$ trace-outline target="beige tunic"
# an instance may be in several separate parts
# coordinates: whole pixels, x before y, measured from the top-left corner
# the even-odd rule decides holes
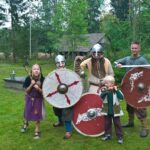
[[[88,79],[89,83],[92,83],[96,85],[90,85],[89,92],[100,93],[98,92],[99,86],[98,88],[99,83],[104,79],[102,78],[98,78],[92,74],[92,65],[91,58],[89,58],[85,60],[80,64],[80,66],[83,71],[86,66],[88,67],[89,77]],[[106,74],[105,75],[105,76],[110,75],[114,76],[114,72],[112,68],[112,66],[110,62],[107,58],[104,58],[105,60],[104,66]]]

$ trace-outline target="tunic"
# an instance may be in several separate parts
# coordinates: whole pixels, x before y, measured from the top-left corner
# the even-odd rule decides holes
[[[110,62],[107,58],[103,58],[104,63],[103,63],[102,67],[100,64],[101,60],[99,61],[95,61],[94,65],[93,63],[92,65],[92,61],[93,59],[91,58],[89,58],[85,60],[80,64],[81,69],[85,68],[87,66],[89,73],[89,78],[88,80],[90,85],[89,90],[89,92],[96,93],[100,93],[100,87],[99,87],[101,82],[105,76],[109,75],[114,76],[114,73]]]
[[[140,56],[136,57],[128,56],[118,60],[115,62],[119,63],[123,65],[141,65],[148,64],[148,62],[144,57],[139,55]],[[131,114],[131,115],[135,113],[133,112],[135,112],[138,118],[138,119],[142,119],[147,117],[147,112],[146,108],[144,108],[138,109],[134,108],[128,104],[127,103],[127,108],[126,108],[129,114]],[[128,71],[133,68],[126,68],[126,71]]]
[[[103,104],[104,106],[102,110],[102,113],[105,115],[111,115],[115,117],[116,116],[122,116],[123,114],[123,113],[120,107],[119,100],[122,99],[123,99],[123,95],[121,91],[119,90],[115,91],[116,92],[112,91],[106,91],[101,93],[101,95],[100,95],[103,100]]]
[[[33,87],[29,93],[26,93],[25,98],[25,103],[24,114],[24,118],[29,121],[38,121],[43,119],[45,115],[44,102],[42,93],[41,93],[38,91]],[[23,85],[24,88],[26,88],[30,85],[31,81],[31,78],[28,76],[25,80],[25,81]],[[40,82],[43,83],[44,79],[45,78],[41,78]]]

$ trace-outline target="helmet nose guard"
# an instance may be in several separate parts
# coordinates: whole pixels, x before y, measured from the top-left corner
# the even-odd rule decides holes
[[[58,65],[59,63],[59,67],[63,65],[61,64],[65,64],[65,57],[62,55],[57,55],[55,58],[55,64]]]
[[[95,56],[98,56],[98,53],[103,53],[103,48],[100,44],[96,43],[98,44],[95,44],[92,48],[91,52],[92,54],[95,53]]]

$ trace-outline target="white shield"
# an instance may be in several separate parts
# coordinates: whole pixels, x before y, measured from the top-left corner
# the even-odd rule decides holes
[[[55,107],[60,108],[67,108],[72,106],[76,104],[79,100],[81,96],[83,90],[83,86],[80,78],[75,72],[65,68],[61,69],[59,69],[52,71],[54,72],[49,73],[47,77],[46,77],[44,81],[42,91],[43,89],[43,95],[46,100],[49,103]]]

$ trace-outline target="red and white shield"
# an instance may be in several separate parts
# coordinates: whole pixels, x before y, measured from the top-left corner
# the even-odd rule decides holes
[[[122,91],[127,102],[127,103],[133,107],[138,108],[144,108],[148,106],[150,106],[150,70],[149,68],[137,67],[139,68],[134,68],[128,71],[124,77],[122,83]]]
[[[102,100],[98,94],[90,93],[85,93],[80,99],[76,105],[74,107],[74,113],[72,121],[72,123],[74,127],[77,131],[83,135],[87,136],[96,137],[101,135],[104,134],[104,117],[101,113],[103,103]]]
[[[49,103],[55,107],[60,108],[67,108],[72,106],[76,104],[80,98],[81,95],[83,90],[83,86],[80,78],[75,72],[68,69],[62,68],[63,69],[59,69],[52,71],[54,72],[49,73],[47,77],[46,77],[44,81],[42,90],[43,92],[44,97],[48,103]]]

